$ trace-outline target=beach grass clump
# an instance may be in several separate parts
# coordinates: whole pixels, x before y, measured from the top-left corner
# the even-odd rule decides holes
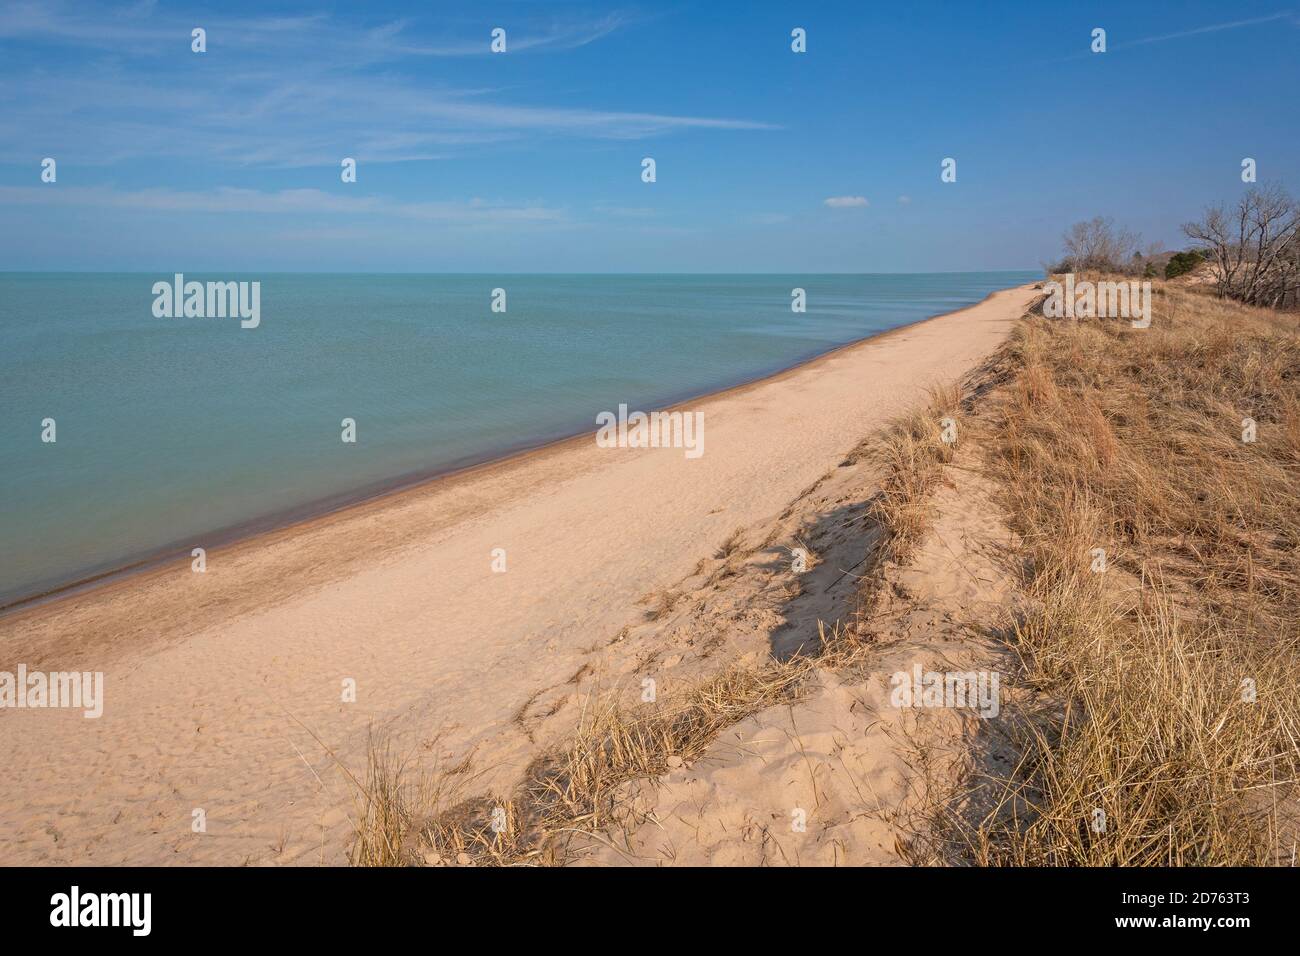
[[[867,517],[882,533],[875,555],[876,566],[886,561],[902,563],[924,536],[932,518],[932,497],[958,446],[962,391],[958,384],[931,387],[924,403],[895,420],[879,434],[863,442],[850,457],[851,462],[866,458],[880,468],[880,489],[869,502]]]
[[[1011,639],[1037,703],[1008,729],[1022,757],[1014,772],[985,779],[992,809],[972,819],[960,806],[948,806],[942,828],[952,859],[986,865],[1249,865],[1289,861],[1297,838],[1296,776],[1300,769],[1300,526],[1300,341],[1295,318],[1168,287],[1157,290],[1155,320],[1148,330],[1108,321],[1064,322],[1027,317],[1005,353],[1011,383],[995,396],[978,438],[1013,528],[1022,541],[1028,611],[1016,621]]]
[[[798,688],[814,667],[813,658],[797,657],[756,668],[735,666],[651,706],[626,706],[615,693],[590,695],[572,734],[562,745],[536,759],[511,797],[463,796],[464,787],[444,773],[422,774],[394,755],[390,738],[372,736],[365,782],[357,782],[357,809],[351,863],[362,866],[394,866],[432,864],[487,865],[557,865],[570,861],[574,836],[596,834],[618,821],[620,786],[634,779],[658,776],[697,759],[724,729],[778,702],[795,700]]]
[[[802,686],[817,668],[845,668],[858,662],[868,646],[856,640],[846,627],[820,625],[818,654],[770,661],[759,667],[737,665],[688,686],[654,704],[629,706],[615,693],[591,693],[569,738],[534,761],[510,797],[465,796],[473,781],[464,764],[427,774],[395,754],[390,736],[372,733],[365,780],[353,777],[356,805],[350,863],[359,866],[468,865],[563,865],[581,857],[582,850],[624,821],[623,785],[633,780],[657,777],[697,760],[725,729],[776,704],[797,701]]]

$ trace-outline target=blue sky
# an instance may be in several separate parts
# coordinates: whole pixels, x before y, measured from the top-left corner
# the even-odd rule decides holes
[[[1260,176],[1300,193],[1300,129],[1293,104],[1300,87],[1300,11],[1277,3],[764,3],[760,2],[243,4],[0,2],[0,268],[9,270],[546,272],[627,271],[868,272],[1035,268],[1059,252],[1059,235],[1073,220],[1107,214],[1151,242],[1179,244],[1178,224],[1241,193],[1241,158],[1256,158]],[[340,182],[341,158],[358,160],[358,182]],[[940,161],[957,158],[957,182],[940,183]],[[507,30],[507,53],[489,51],[492,28]],[[1107,30],[1107,53],[1089,52],[1094,27]],[[790,51],[792,28],[806,28],[808,52]],[[190,52],[193,27],[207,30],[207,53]],[[57,183],[40,182],[40,162],[57,159]],[[641,182],[641,160],[656,159],[657,183]]]

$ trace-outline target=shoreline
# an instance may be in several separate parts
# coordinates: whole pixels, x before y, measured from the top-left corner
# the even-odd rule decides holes
[[[114,566],[91,571],[67,582],[0,603],[0,622],[9,622],[81,595],[102,591],[163,571],[173,564],[191,560],[190,548],[203,547],[208,557],[255,544],[259,540],[307,529],[359,510],[422,491],[438,484],[462,480],[494,468],[523,463],[592,437],[596,431],[595,426],[549,438],[523,440],[512,445],[430,469],[421,470],[370,483],[362,487],[197,535],[189,542],[174,541],[145,553],[125,557]],[[848,352],[908,330],[976,307],[1005,292],[1034,285],[1029,283],[994,290],[978,301],[883,330],[804,357],[791,364],[730,384],[712,388],[680,398],[669,398],[640,410],[645,412],[682,410],[689,404],[743,394],[746,390],[772,383]]]
[[[475,792],[508,793],[533,761],[572,727],[595,689],[634,688],[652,675],[665,693],[726,660],[761,660],[817,633],[816,621],[837,619],[841,597],[800,589],[781,571],[794,544],[806,541],[828,571],[852,566],[859,542],[832,549],[877,486],[870,466],[847,461],[853,450],[940,385],[963,380],[996,350],[1039,294],[1030,283],[995,292],[979,304],[848,344],[796,367],[689,403],[708,415],[708,453],[690,460],[679,449],[600,449],[587,433],[213,550],[204,575],[173,564],[12,614],[0,627],[7,662],[35,671],[104,673],[104,716],[90,721],[71,708],[20,708],[1,714],[0,760],[13,769],[10,799],[0,809],[0,847],[13,862],[100,865],[346,864],[355,811],[354,770],[366,767],[377,734],[427,767],[469,767]],[[754,578],[733,588],[722,552],[747,554]],[[211,836],[191,829],[194,807],[208,808]],[[707,591],[717,602],[704,612],[688,595]]]

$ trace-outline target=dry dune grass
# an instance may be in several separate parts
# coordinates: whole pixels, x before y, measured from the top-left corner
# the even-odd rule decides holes
[[[972,822],[949,809],[944,828],[950,854],[977,864],[1062,865],[1264,865],[1290,858],[1296,838],[1295,785],[1300,759],[1300,645],[1300,346],[1295,319],[1167,287],[1157,292],[1153,327],[1133,330],[1127,322],[1056,322],[1030,317],[1014,337],[1005,356],[1010,383],[996,398],[980,434],[991,472],[1001,482],[1011,523],[1026,545],[1026,587],[1035,609],[1016,625],[1014,639],[1029,684],[1040,692],[1041,709],[1012,730],[1024,758],[1011,778],[983,782],[996,791],[996,810]],[[1257,423],[1256,441],[1243,441],[1243,418]],[[1106,552],[1107,571],[1094,571],[1099,547]]]
[[[870,647],[869,634],[839,622],[819,628],[816,654],[769,660],[757,667],[737,665],[660,701],[628,706],[620,687],[589,696],[573,733],[562,746],[539,757],[527,771],[523,784],[508,797],[465,796],[473,781],[444,770],[424,771],[394,754],[383,734],[372,738],[365,781],[352,777],[357,801],[351,860],[354,865],[381,866],[456,863],[463,865],[562,865],[573,858],[569,845],[575,835],[600,841],[602,831],[622,825],[616,793],[629,780],[658,776],[701,755],[723,730],[779,702],[797,700],[801,687],[817,668],[845,668],[860,660]],[[879,568],[888,560],[898,561],[923,532],[927,518],[925,502],[952,451],[941,439],[939,420],[956,414],[961,393],[955,389],[933,390],[929,406],[914,411],[859,447],[849,460],[868,460],[882,467],[881,487],[866,515],[878,533],[863,538],[879,542],[867,556],[862,573],[864,594],[872,593]],[[721,547],[720,557],[730,557],[740,551],[740,529]],[[676,597],[658,594],[652,618]]]
[[[951,461],[959,436],[956,426],[962,395],[958,385],[931,388],[928,403],[915,409],[895,423],[884,436],[875,436],[862,443],[852,457],[867,457],[875,460],[883,469],[881,489],[871,504],[869,514],[887,531],[887,541],[881,558],[901,562],[923,535],[929,523],[931,496],[943,473],[944,466]],[[944,441],[944,419],[952,420],[951,441]]]

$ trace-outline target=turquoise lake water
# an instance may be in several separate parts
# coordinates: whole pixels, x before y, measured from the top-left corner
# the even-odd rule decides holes
[[[993,290],[1042,278],[1029,272],[892,275],[185,275],[187,281],[260,281],[260,326],[243,330],[237,318],[155,318],[153,285],[171,274],[0,274],[0,605],[152,556],[217,541],[223,531],[320,509],[402,479],[452,468],[594,428],[596,414],[623,404],[645,410],[779,370],[841,344],[979,301]],[[357,421],[357,444],[339,440],[344,417]],[[807,312],[791,312],[791,289],[806,289]],[[492,289],[505,288],[507,311],[491,312]],[[56,442],[42,442],[42,420],[55,419]]]

